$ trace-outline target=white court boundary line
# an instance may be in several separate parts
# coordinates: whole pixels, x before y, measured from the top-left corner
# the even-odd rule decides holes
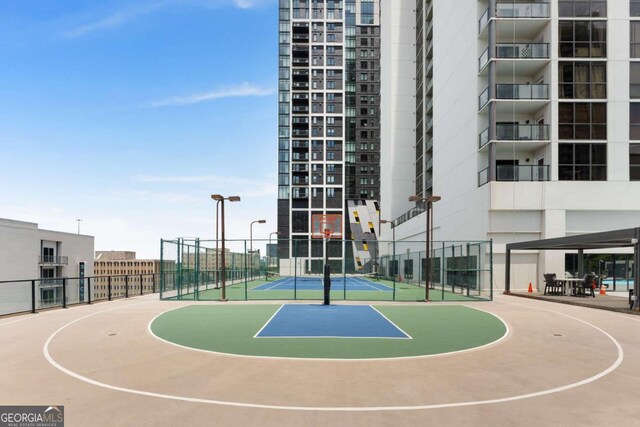
[[[266,322],[253,337],[257,339],[315,339],[319,338],[344,339],[377,339],[384,340],[389,339],[393,340],[404,339],[413,339],[413,338],[389,319],[371,305],[364,305],[360,307],[367,306],[385,319],[389,323],[406,336],[404,337],[376,336],[329,336],[331,335],[323,336],[316,335],[310,336],[264,336],[262,337],[258,336],[262,331],[275,317],[284,306],[289,304],[283,304]],[[357,306],[344,306],[347,307],[359,307]],[[299,306],[299,303],[294,305]]]
[[[482,400],[424,405],[389,406],[333,407],[317,407],[301,406],[271,405],[197,398],[151,392],[116,386],[111,385],[94,380],[76,373],[62,366],[53,359],[49,352],[49,346],[51,342],[58,334],[69,326],[79,322],[87,318],[103,312],[113,310],[109,309],[84,316],[64,325],[50,335],[43,347],[43,355],[51,365],[62,372],[81,381],[100,387],[115,391],[150,397],[160,398],[169,400],[225,406],[262,409],[298,411],[343,412],[369,412],[392,411],[408,411],[453,408],[493,404],[510,402],[543,396],[561,392],[594,382],[612,372],[619,367],[624,358],[624,352],[618,341],[605,331],[590,323],[572,316],[550,310],[546,310],[574,320],[589,326],[603,334],[613,342],[618,351],[618,356],[615,362],[605,370],[597,374],[583,380],[563,386],[531,393],[501,398]]]

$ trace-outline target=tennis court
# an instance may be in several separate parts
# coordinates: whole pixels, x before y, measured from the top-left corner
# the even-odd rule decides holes
[[[291,290],[295,289],[306,290],[323,290],[323,278],[319,277],[281,277],[277,279],[263,284],[252,289],[255,291],[283,290]],[[378,282],[377,283],[362,277],[345,276],[331,277],[331,284],[333,288],[335,286],[341,289],[346,288],[350,291],[371,291],[392,292],[394,288]]]

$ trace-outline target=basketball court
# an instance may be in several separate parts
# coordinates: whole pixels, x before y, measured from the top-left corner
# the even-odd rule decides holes
[[[343,302],[332,307],[337,313],[321,312],[319,303],[300,303],[159,301],[152,295],[0,319],[2,365],[0,375],[6,385],[0,391],[3,404],[64,404],[67,425],[263,425],[463,425],[635,425],[637,417],[636,395],[640,378],[635,365],[640,358],[640,317],[499,295],[493,302],[432,304],[418,303],[369,303]],[[284,328],[294,319],[298,324],[294,330]],[[492,330],[492,334],[480,336],[478,330]]]

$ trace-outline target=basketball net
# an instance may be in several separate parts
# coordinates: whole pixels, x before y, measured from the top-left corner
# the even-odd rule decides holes
[[[326,240],[330,240],[332,234],[330,229],[329,228],[325,228],[324,231],[324,237]]]

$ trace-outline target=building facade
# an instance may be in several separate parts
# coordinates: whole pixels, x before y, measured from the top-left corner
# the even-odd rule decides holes
[[[414,183],[410,192],[404,174],[392,180],[402,179],[402,186],[385,185],[386,171],[399,171],[406,162],[404,142],[393,138],[398,132],[393,111],[383,111],[382,134],[392,136],[385,150],[395,151],[396,157],[383,156],[382,217],[395,220],[397,239],[424,238],[424,213],[413,217],[405,213],[414,205],[388,203],[415,193],[424,196],[437,195],[443,198],[434,205],[434,240],[492,240],[495,266],[494,287],[503,288],[505,244],[513,242],[565,236],[638,226],[640,219],[640,104],[640,6],[638,1],[572,1],[504,2],[493,0],[418,0],[415,4],[415,47],[395,42],[394,48],[405,48],[398,58],[415,50],[414,106],[401,90],[398,96],[390,95],[398,110],[409,109],[415,112]],[[517,289],[542,283],[542,273],[571,271],[575,254],[530,251],[512,257],[512,282]],[[393,67],[387,72],[383,62],[382,83],[407,88],[406,76],[395,76]],[[391,33],[383,47],[403,38],[404,27],[389,26]],[[409,11],[387,3],[392,16],[406,17]],[[382,238],[391,236],[389,227]],[[407,194],[393,194],[399,189]]]
[[[132,295],[152,292],[157,289],[155,285],[161,266],[160,260],[154,259],[136,259],[136,252],[130,251],[95,251],[94,269],[96,276],[93,287],[95,292],[94,299],[104,299],[109,297],[109,281],[111,285],[111,297],[122,297],[126,295]]]
[[[334,272],[355,267],[352,247],[344,247],[341,242],[334,241],[325,246],[321,239],[312,239],[312,219],[314,214],[342,215],[345,238],[350,236],[347,200],[379,200],[380,181],[380,0],[280,0],[279,37],[278,228],[278,253],[281,269],[295,268],[301,271],[321,273],[326,254]]]
[[[38,224],[7,219],[0,219],[0,281],[35,280],[36,309],[61,305],[63,296],[62,285],[66,283],[66,297],[68,305],[88,300],[88,282],[84,277],[93,276],[93,266],[94,236],[83,235],[39,229]],[[26,282],[0,284],[0,314],[31,310],[31,284]]]

